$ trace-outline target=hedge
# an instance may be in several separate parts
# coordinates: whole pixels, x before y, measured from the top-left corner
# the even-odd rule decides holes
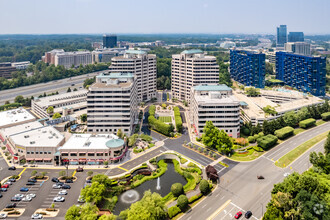
[[[316,120],[312,118],[310,118],[299,122],[299,127],[304,128],[308,128],[315,125],[316,124]]]
[[[258,145],[264,149],[265,150],[273,146],[277,143],[278,138],[276,136],[269,134],[268,135],[258,138],[257,141]]]
[[[156,119],[154,115],[155,115],[156,106],[152,105],[149,107],[149,114],[150,116],[148,118],[149,126],[150,124],[151,128],[165,135],[169,136],[172,131],[171,126],[172,125],[167,124]]]
[[[326,121],[330,119],[330,112],[326,112],[326,113],[321,114],[322,119]]]
[[[188,199],[189,204],[190,204],[201,198],[203,196],[200,192],[199,194],[193,196]]]
[[[249,136],[248,139],[249,143],[255,143],[256,139],[255,140],[254,136]]]
[[[294,128],[293,128],[289,126],[282,128],[275,131],[274,134],[280,139],[284,139],[288,137],[293,135],[294,133]]]
[[[173,218],[174,217],[181,212],[180,208],[175,205],[173,206],[168,209],[168,212],[169,218]]]
[[[178,108],[177,106],[173,108],[174,112],[176,127],[177,131],[180,132],[182,131],[182,119],[180,113],[179,106]]]

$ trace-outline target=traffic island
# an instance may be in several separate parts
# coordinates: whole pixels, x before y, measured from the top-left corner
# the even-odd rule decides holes
[[[69,179],[71,179],[74,183],[77,179],[77,177],[75,176],[65,177],[67,176],[61,176],[57,179],[59,179],[59,181],[65,183],[66,180]]]
[[[37,209],[34,214],[42,214],[44,218],[47,217],[56,217],[58,215],[59,211],[59,209],[51,208],[47,208],[45,209]]]
[[[25,209],[21,208],[6,208],[1,211],[0,212],[1,215],[3,213],[8,215],[8,217],[18,218],[19,217],[24,213]]]

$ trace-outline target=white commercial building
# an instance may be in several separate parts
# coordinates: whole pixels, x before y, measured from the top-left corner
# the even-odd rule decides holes
[[[201,84],[217,84],[219,81],[219,66],[216,61],[216,56],[208,56],[204,54],[201,50],[186,50],[179,54],[172,55],[172,93],[173,97],[179,100],[184,101],[190,102],[191,87]]]
[[[5,128],[17,125],[26,123],[28,122],[35,121],[36,119],[32,114],[25,109],[21,107],[21,108],[14,109],[0,112],[0,129],[3,128]]]
[[[87,100],[86,102],[88,90],[84,89],[80,90],[66,93],[39,98],[35,98],[32,102],[32,111],[39,116],[43,118],[49,118],[55,113],[59,113],[63,116],[65,116],[76,113],[80,113],[82,114],[84,113],[79,111],[83,110],[87,108]],[[47,108],[52,107],[54,108],[53,112],[47,113]]]
[[[55,54],[54,62],[55,66],[61,65],[65,67],[66,68],[71,68],[72,66],[77,67],[81,65],[86,66],[84,65],[91,64],[92,64],[92,56],[91,52],[87,51],[78,51],[76,52],[59,52]]]
[[[17,69],[21,70],[25,69],[30,65],[30,61],[24,61],[20,62],[17,62],[11,63],[11,66],[16,68]]]
[[[220,45],[221,48],[229,49],[230,48],[236,47],[236,43],[231,41],[224,41],[226,42],[222,42]]]
[[[89,92],[87,96],[87,113],[88,117],[87,122],[88,132],[97,133],[116,133],[120,128],[123,133],[130,135],[132,132],[134,123],[137,118],[138,110],[137,87],[136,78],[137,77],[130,73],[103,73],[96,77],[96,82],[89,87]]]
[[[110,48],[108,49],[99,49],[92,51],[92,60],[93,64],[98,63],[110,63],[112,58],[123,54],[124,53],[123,51],[127,49],[123,48]]]
[[[61,163],[78,164],[89,164],[87,165],[101,164],[105,161],[117,162],[125,156],[126,150],[124,140],[120,139],[116,135],[112,134],[99,134],[95,135],[89,134],[73,134],[70,138],[59,150],[61,157]]]
[[[238,100],[234,97],[232,93],[232,89],[225,85],[221,84],[210,84],[206,85],[202,84],[197,86],[192,87],[191,92],[190,117],[196,133],[200,136],[202,133],[207,121],[212,121],[213,125],[221,130],[223,130],[230,136],[236,138],[240,136],[240,104]]]
[[[309,43],[303,42],[287,42],[289,43],[285,43],[285,51],[290,52],[292,52],[296,54],[307,55],[311,55],[311,48]]]
[[[112,62],[109,68],[111,73],[131,73],[137,76],[137,82],[136,80],[137,87],[138,99],[140,102],[150,100],[156,96],[156,82],[157,72],[156,63],[157,63],[155,54],[149,54],[142,50],[126,50],[124,56],[121,56],[112,58]]]

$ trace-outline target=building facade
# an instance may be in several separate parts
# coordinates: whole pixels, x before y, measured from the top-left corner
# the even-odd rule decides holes
[[[208,56],[204,54],[202,50],[186,50],[179,54],[172,55],[172,88],[172,96],[178,100],[190,102],[191,88],[194,86],[201,84],[215,84],[219,82],[219,66],[216,61],[216,56]]]
[[[238,100],[234,97],[232,93],[232,89],[225,85],[213,84],[203,84],[196,86],[192,87],[191,91],[190,118],[197,133],[200,136],[202,133],[207,121],[212,121],[213,125],[221,130],[223,130],[230,136],[236,138],[240,136],[240,104]]]
[[[311,50],[310,45],[309,43],[301,42],[288,42],[290,43],[285,43],[285,51],[294,53],[304,55],[311,55]]]
[[[103,48],[113,48],[117,46],[117,36],[115,35],[104,35],[103,38]]]
[[[301,91],[306,93],[310,93],[316,96],[325,96],[326,76],[326,57],[319,57],[307,56],[295,54],[284,52],[276,52],[276,78],[285,82],[285,84],[293,87]]]
[[[285,25],[281,25],[278,27],[277,28],[276,45],[276,47],[284,47],[284,44],[287,43],[287,26]]]
[[[127,50],[123,56],[116,57],[112,58],[112,62],[109,68],[110,73],[131,73],[137,76],[137,82],[136,80],[137,88],[137,93],[139,102],[150,100],[156,96],[156,87],[157,69],[156,64],[157,62],[155,54],[147,54],[147,52],[140,50]]]
[[[93,64],[98,63],[107,63],[112,61],[110,60],[114,57],[119,56],[120,52],[116,50],[112,49],[98,49],[93,51],[92,52],[92,62]]]
[[[0,77],[2,77],[8,79],[12,78],[12,75],[11,74],[16,71],[16,67],[13,67],[10,62],[6,62],[4,63],[0,63]]]
[[[65,67],[66,68],[71,68],[72,66],[77,67],[81,65],[86,66],[84,65],[91,64],[92,64],[92,56],[91,52],[87,51],[79,51],[75,52],[70,52],[58,53],[55,55],[55,59],[54,63],[56,67],[57,66],[61,65]]]
[[[230,74],[233,79],[246,86],[253,86],[257,88],[264,88],[265,84],[265,54],[252,51],[236,50],[230,50]]]
[[[90,133],[117,133],[120,128],[123,133],[130,135],[133,130],[133,126],[137,118],[138,112],[137,86],[136,81],[136,76],[130,73],[103,73],[96,77],[96,82],[89,87],[89,92],[87,96],[87,131]]]
[[[288,37],[288,42],[304,42],[304,33],[302,32],[289,32]]]

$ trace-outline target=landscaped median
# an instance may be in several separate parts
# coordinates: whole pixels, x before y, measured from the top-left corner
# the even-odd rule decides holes
[[[275,163],[276,166],[283,168],[288,166],[289,165],[300,156],[304,153],[310,148],[322,140],[325,139],[328,133],[328,131],[327,131],[311,139],[300,145],[288,153],[286,154],[277,161]]]

